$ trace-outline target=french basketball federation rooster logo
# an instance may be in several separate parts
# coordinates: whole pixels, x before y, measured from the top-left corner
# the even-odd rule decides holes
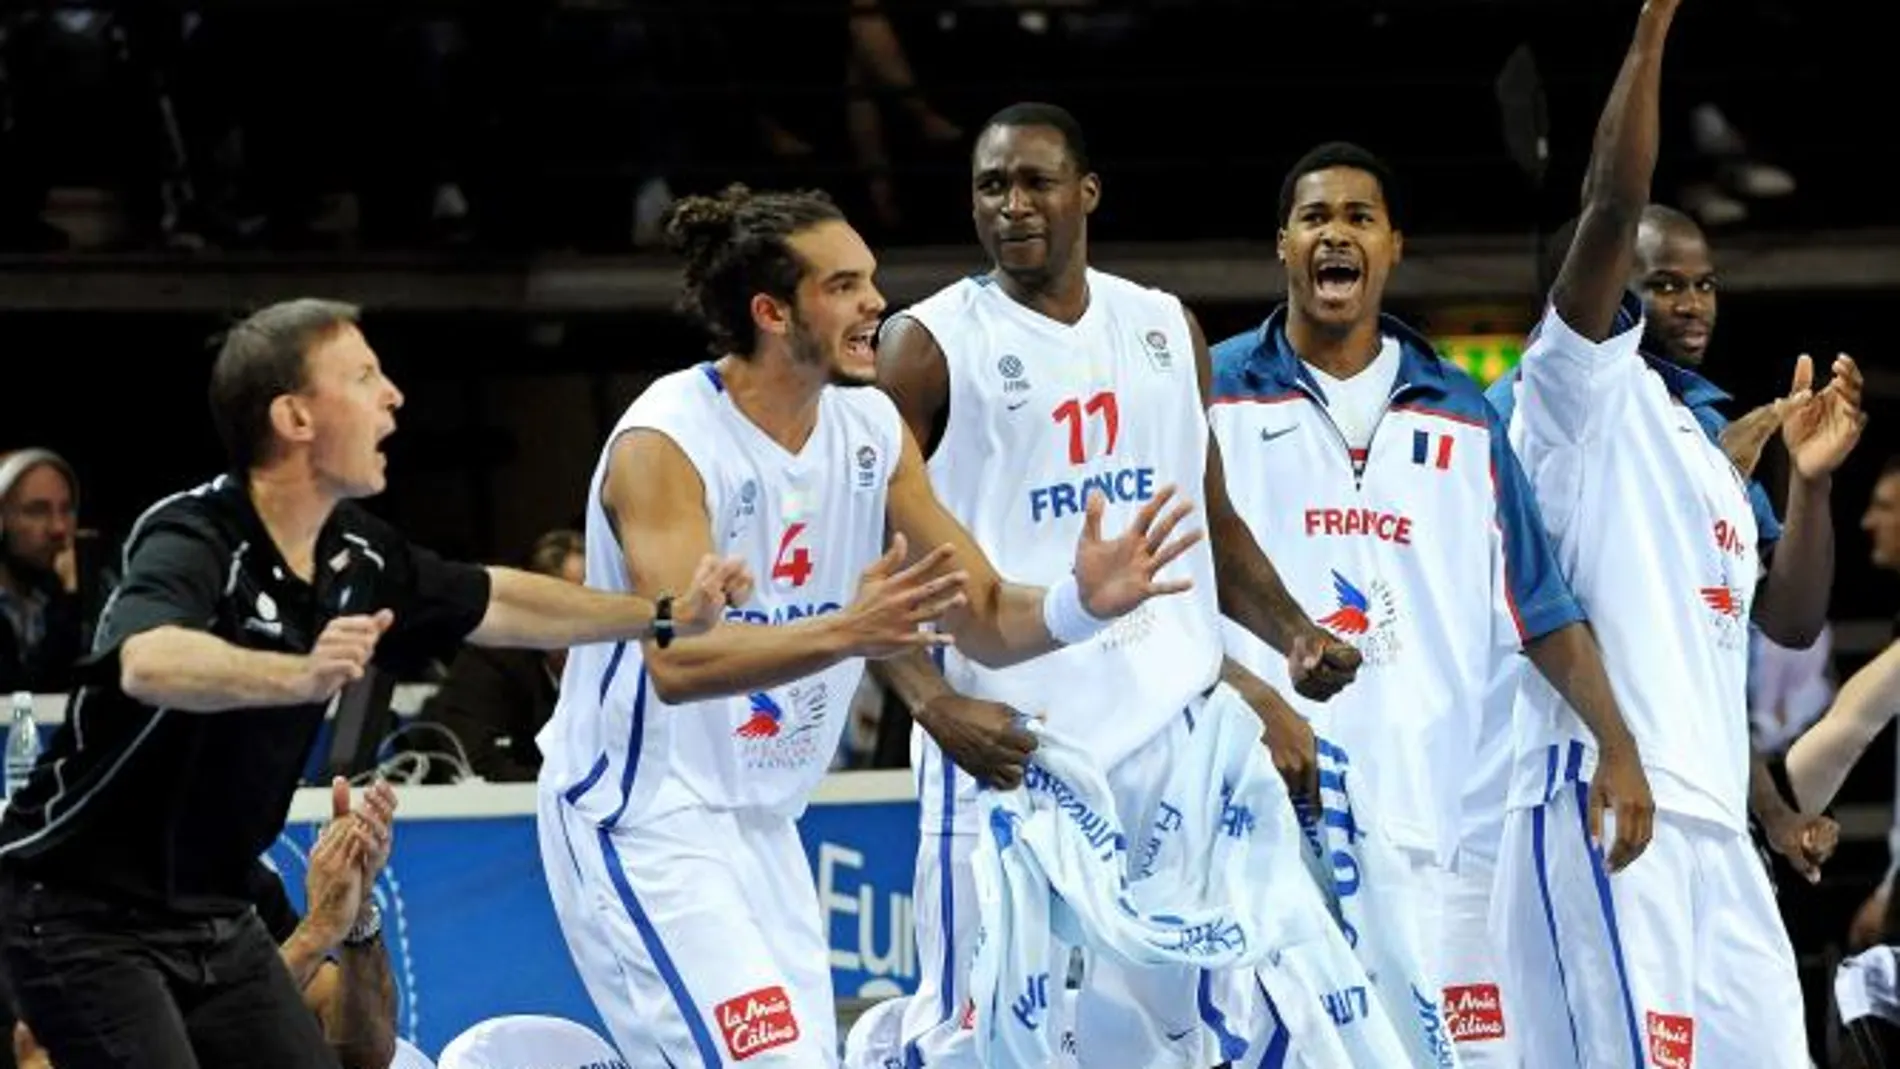
[[[1341,635],[1361,635],[1366,633],[1370,626],[1367,614],[1369,606],[1367,597],[1336,570],[1332,574],[1339,608],[1317,622]]]
[[[1366,664],[1375,666],[1390,663],[1398,656],[1400,640],[1395,596],[1389,584],[1376,578],[1363,591],[1338,571],[1332,573],[1337,609],[1316,622],[1357,647]]]
[[[780,734],[784,718],[783,710],[770,695],[764,692],[755,692],[749,695],[751,717],[734,732],[738,737],[752,739],[773,738]]]

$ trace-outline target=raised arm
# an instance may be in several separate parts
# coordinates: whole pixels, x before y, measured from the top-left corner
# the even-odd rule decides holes
[[[1660,76],[1664,43],[1678,0],[1646,0],[1639,14],[1635,33],[1598,124],[1583,191],[1582,208],[1575,235],[1551,294],[1552,303],[1566,324],[1591,342],[1603,342],[1612,336],[1616,313],[1632,270],[1636,235],[1642,212],[1647,205],[1658,151]]]
[[[1192,509],[1184,503],[1169,509],[1175,489],[1166,487],[1142,508],[1128,530],[1113,540],[1102,539],[1100,526],[1105,504],[1100,494],[1090,495],[1083,533],[1078,543],[1073,577],[1049,589],[1005,583],[963,526],[941,506],[930,485],[916,441],[906,429],[902,455],[891,482],[888,503],[891,526],[913,545],[939,547],[933,553],[947,551],[967,576],[967,603],[945,614],[944,622],[964,654],[992,668],[1020,662],[1087,638],[1149,598],[1184,591],[1190,586],[1186,580],[1156,581],[1156,572],[1188,550],[1202,535],[1198,530],[1170,540],[1175,527]]]
[[[922,567],[896,572],[889,557],[868,573],[856,600],[842,611],[775,627],[724,623],[701,635],[672,642],[665,649],[649,639],[644,648],[649,677],[662,701],[672,704],[765,689],[808,676],[850,656],[883,656],[939,640],[917,626],[938,616],[958,594],[959,572],[927,577],[928,571],[940,571],[948,553],[928,555]],[[609,510],[634,589],[649,598],[662,591],[686,589],[700,562],[711,553],[711,530],[699,475],[680,447],[662,432],[640,428],[623,434],[613,446],[601,504]]]
[[[1826,387],[1815,391],[1813,362],[1806,354],[1798,358],[1790,396],[1777,404],[1786,408],[1780,429],[1791,460],[1787,497],[1787,517],[1754,608],[1753,619],[1770,639],[1788,648],[1805,648],[1815,641],[1823,628],[1833,583],[1835,541],[1831,515],[1831,478],[1858,442],[1867,417],[1861,408],[1862,377],[1853,359],[1842,353],[1832,365],[1832,376]]]
[[[1289,675],[1297,692],[1312,700],[1326,700],[1352,681],[1362,658],[1356,649],[1316,625],[1287,590],[1244,519],[1235,511],[1228,493],[1222,457],[1216,437],[1209,432],[1203,490],[1221,612],[1287,658]],[[1203,405],[1212,394],[1212,359],[1198,320],[1186,310],[1195,355],[1199,390]],[[1315,762],[1309,747],[1302,755],[1287,755],[1295,764]]]

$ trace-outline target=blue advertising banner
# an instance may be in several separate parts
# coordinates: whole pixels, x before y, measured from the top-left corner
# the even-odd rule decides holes
[[[505,1014],[534,1013],[568,1017],[606,1034],[568,954],[547,892],[538,853],[532,784],[402,787],[393,856],[377,886],[399,999],[399,1033],[432,1056],[464,1029],[484,1019]],[[840,773],[827,781],[799,826],[828,928],[835,989],[840,998],[879,998],[912,992],[917,982],[911,892],[918,816],[909,772]],[[329,805],[326,789],[300,791],[289,826],[266,858],[284,878],[294,904],[303,909],[305,859]]]

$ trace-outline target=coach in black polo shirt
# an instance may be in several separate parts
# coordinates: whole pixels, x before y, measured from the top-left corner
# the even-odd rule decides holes
[[[126,541],[123,579],[103,612],[88,678],[31,781],[12,801],[0,825],[0,953],[20,1008],[60,1069],[337,1066],[251,903],[247,881],[257,859],[280,832],[326,703],[372,662],[395,667],[451,653],[458,643],[549,648],[704,631],[750,581],[735,563],[707,560],[677,603],[614,595],[522,571],[450,563],[418,547],[350,501],[383,490],[385,459],[380,450],[402,399],[357,328],[354,307],[301,299],[264,309],[230,331],[211,374],[211,408],[235,472],[157,503],[139,519]]]

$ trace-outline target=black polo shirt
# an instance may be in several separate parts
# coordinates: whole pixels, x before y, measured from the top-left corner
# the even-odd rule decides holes
[[[407,541],[391,527],[348,501],[338,506],[318,536],[314,584],[301,581],[284,562],[249,500],[243,481],[228,475],[158,503],[137,521],[126,543],[124,576],[101,617],[95,649],[61,726],[29,783],[12,800],[0,825],[0,862],[34,878],[188,914],[237,913],[252,903],[248,873],[282,829],[325,704],[201,713],[154,708],[126,696],[119,686],[118,649],[132,635],[167,625],[203,630],[244,649],[305,654],[328,621],[338,615],[392,610],[395,622],[376,647],[376,663],[399,671],[452,652],[486,613],[490,580],[482,567],[450,563]]]

